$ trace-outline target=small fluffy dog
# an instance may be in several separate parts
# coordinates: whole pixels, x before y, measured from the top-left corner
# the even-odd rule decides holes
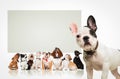
[[[62,64],[63,71],[64,70],[77,70],[77,68],[76,64],[71,61],[72,59],[70,55],[68,54],[67,53],[63,59]]]
[[[76,65],[78,69],[84,69],[84,66],[79,56],[81,53],[79,51],[75,50],[74,52],[75,56],[73,60],[73,61]]]
[[[100,41],[97,40],[97,36],[96,33],[97,27],[95,19],[92,15],[90,15],[87,20],[87,26],[83,27],[80,27],[79,31],[78,33],[78,28],[76,24],[72,24],[70,28],[71,32],[72,30],[73,35],[77,36],[76,37],[77,44],[82,48],[84,53],[83,52],[84,56],[83,57],[86,64],[87,75],[88,79],[93,79],[93,69],[97,70],[101,70],[102,72],[102,74],[101,79],[107,79],[109,70],[110,70],[113,75],[114,75],[116,79],[120,79],[120,74],[118,72],[118,67],[120,64],[120,51],[115,49],[109,48],[105,46],[98,42]]]
[[[33,54],[29,54],[28,59],[28,63],[27,61],[28,66],[27,70],[30,70],[33,64],[34,56]]]
[[[61,58],[63,55],[62,51],[58,48],[56,47],[52,53],[51,55],[53,56],[53,70],[61,70],[62,68],[62,59]]]
[[[41,56],[41,52],[37,52],[36,55],[36,59],[32,67],[32,69],[37,69],[37,70],[41,68],[42,64],[40,63],[42,63]]]
[[[19,57],[19,53],[18,53],[16,54],[15,54],[13,58],[12,59],[12,60],[9,65],[8,68],[11,70],[17,70],[18,68],[18,64],[19,60],[18,62]]]
[[[50,70],[51,72],[52,68],[52,62],[51,53],[50,52],[46,53],[44,51],[44,55],[42,59],[42,70]]]
[[[20,54],[20,65],[22,70],[26,70],[28,68],[27,61],[27,54]]]

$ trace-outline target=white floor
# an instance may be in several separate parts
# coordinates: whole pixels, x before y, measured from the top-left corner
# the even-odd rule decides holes
[[[10,71],[12,70],[8,71],[8,76],[11,78],[9,79],[14,78],[27,78],[31,79],[29,78],[34,79],[32,78],[36,79],[34,78],[38,79],[37,78],[41,79],[39,78],[44,79],[75,79],[73,78],[77,79],[81,79],[83,75],[83,71],[53,71],[49,72],[51,71],[43,71],[45,72],[33,70],[28,71],[30,70],[26,71],[27,70],[19,71]]]
[[[77,71],[50,71],[52,72],[48,71],[45,71],[43,72],[39,70],[40,71],[34,70],[8,70],[7,75],[6,73],[4,77],[3,75],[4,78],[2,79],[87,79],[86,74],[86,72],[84,71],[79,70]],[[94,77],[92,78],[97,79],[101,79],[101,71],[94,71]],[[108,79],[115,79],[111,73],[109,71],[109,74]]]

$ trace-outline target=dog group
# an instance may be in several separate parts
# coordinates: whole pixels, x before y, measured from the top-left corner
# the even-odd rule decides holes
[[[8,68],[11,70],[17,70],[20,66],[21,70],[34,70],[32,69],[37,70],[41,69],[44,70],[60,70],[71,71],[79,69],[82,69],[83,71],[84,67],[84,66],[81,60],[79,55],[81,54],[80,52],[76,50],[74,51],[74,55],[75,55],[73,60],[72,62],[72,58],[70,54],[65,54],[65,56],[63,56],[63,52],[59,49],[61,48],[56,47],[52,52],[53,53],[47,52],[48,53],[44,52],[38,52],[35,54],[22,54],[18,53],[13,56],[12,60],[9,64]]]
[[[97,28],[96,21],[93,15],[92,15],[88,16],[88,17],[86,26],[82,27],[79,27],[79,30],[77,24],[73,23],[70,25],[70,29],[73,35],[75,36],[76,40],[77,43],[79,47],[83,49],[83,58],[85,62],[87,75],[87,79],[93,79],[93,69],[97,70],[101,70],[102,71],[101,78],[102,79],[108,79],[108,75],[109,71],[111,72],[116,79],[120,79],[120,74],[118,72],[118,66],[120,66],[120,50],[115,49],[111,48],[108,47],[100,43],[97,38],[97,33],[96,35]]]
[[[113,74],[116,79],[120,79],[120,74],[118,72],[118,66],[120,66],[120,50],[110,48],[102,44],[98,41],[96,32],[97,30],[96,20],[95,20],[94,16],[90,15],[87,20],[87,25],[83,27],[78,28],[77,24],[73,23],[70,25],[70,29],[73,35],[75,36],[76,40],[77,43],[79,47],[83,49],[83,58],[85,62],[86,69],[87,75],[87,79],[93,79],[93,69],[98,70],[102,70],[101,79],[108,79],[108,74],[110,70],[112,74]],[[72,59],[70,55],[71,54],[66,54],[62,59],[63,54],[59,48],[55,48],[55,50],[51,53],[44,53],[43,56],[41,63],[42,63],[42,69],[45,70],[47,69],[52,70],[52,66],[53,68],[53,70],[75,70],[79,68],[83,69],[84,67],[82,63],[79,59],[79,54],[81,54],[77,51],[75,51],[75,59],[74,57],[73,62],[71,61]],[[37,64],[37,60],[35,63],[33,62],[34,56],[32,55],[28,56],[29,60],[21,59],[21,66],[23,65],[25,66],[21,69],[28,69],[28,70],[32,68],[40,68],[35,64]],[[25,58],[26,58],[26,56],[22,56],[17,53],[12,59],[12,60],[9,66],[10,69],[18,69],[17,63],[18,61],[19,56]],[[38,59],[40,60],[39,57]],[[27,62],[24,62],[25,61]]]

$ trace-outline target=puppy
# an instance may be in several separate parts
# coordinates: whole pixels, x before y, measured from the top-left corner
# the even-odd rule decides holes
[[[84,69],[84,66],[79,56],[81,53],[79,51],[75,50],[74,52],[75,56],[73,60],[73,61],[76,65],[78,69]]]
[[[62,59],[61,58],[63,55],[62,51],[58,48],[56,47],[52,53],[51,55],[53,56],[53,70],[61,70],[62,68]]]
[[[77,68],[76,64],[71,61],[72,59],[70,55],[68,54],[66,54],[62,62],[62,66],[63,70],[76,70]]]
[[[83,57],[86,64],[87,75],[88,79],[93,79],[93,69],[97,70],[101,70],[102,72],[102,74],[101,79],[107,79],[109,70],[110,70],[113,75],[114,75],[116,79],[120,79],[120,76],[118,72],[118,67],[120,64],[120,51],[115,49],[110,48],[105,46],[98,42],[100,41],[97,40],[97,36],[96,33],[97,27],[95,19],[92,15],[90,15],[87,20],[87,26],[83,27],[80,27],[79,32],[78,34],[78,29],[76,24],[72,24],[70,28],[70,29],[72,32],[76,37],[77,44],[83,49],[83,53],[84,55]]]
[[[28,67],[27,70],[31,70],[32,64],[33,66],[34,55],[33,54],[29,54],[28,58],[28,62],[27,63]]]
[[[42,70],[50,70],[51,72],[52,68],[52,60],[50,52],[46,53],[44,51],[44,55],[42,59]]]
[[[15,54],[13,58],[12,59],[12,60],[9,65],[8,68],[11,70],[17,70],[18,68],[18,64],[19,60],[18,62],[19,57],[19,53],[18,53],[16,54]]]
[[[37,69],[37,70],[41,68],[42,65],[41,62],[42,64],[41,59],[41,52],[37,52],[36,55],[36,59],[32,67],[32,69]]]
[[[22,70],[26,70],[28,68],[27,61],[27,54],[20,54],[20,65]]]

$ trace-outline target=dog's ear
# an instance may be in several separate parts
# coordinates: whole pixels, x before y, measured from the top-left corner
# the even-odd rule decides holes
[[[72,60],[72,58],[69,54],[68,57],[69,55],[69,60]]]
[[[70,29],[74,36],[75,35],[76,35],[78,31],[77,24],[73,23],[70,25]]]
[[[57,47],[58,52],[58,56],[61,58],[63,55],[62,51],[58,48]]]
[[[51,54],[51,56],[55,57],[55,49]]]
[[[11,59],[14,60],[14,57]]]
[[[91,15],[90,15],[87,20],[87,26],[92,30],[95,32],[96,32],[97,28],[96,22],[94,17]]]

